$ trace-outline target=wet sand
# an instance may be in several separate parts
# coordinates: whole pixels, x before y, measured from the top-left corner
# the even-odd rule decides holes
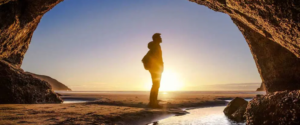
[[[59,92],[64,100],[83,100],[92,101],[94,102],[80,103],[58,104],[4,104],[0,105],[0,124],[6,125],[13,124],[97,124],[101,125],[112,124],[129,125],[150,123],[175,114],[180,115],[185,113],[180,109],[187,108],[204,107],[226,105],[226,99],[230,99],[236,97],[250,98],[254,97],[257,93],[249,93],[239,92],[223,94],[225,93],[208,93],[190,92],[186,93],[174,92],[160,93],[159,98],[161,100],[160,104],[164,107],[161,109],[153,109],[147,108],[148,98],[149,94],[142,92],[141,93],[135,92],[130,92],[110,93],[112,92],[95,93],[91,92],[87,93],[69,93]]]

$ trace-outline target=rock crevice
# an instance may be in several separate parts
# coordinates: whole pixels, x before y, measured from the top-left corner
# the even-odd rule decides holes
[[[266,87],[267,92],[271,92],[289,90],[295,90],[300,89],[300,82],[300,58],[298,58],[291,52],[285,48],[256,32],[252,29],[248,27],[243,23],[233,18],[232,19],[233,21],[238,27],[244,36],[249,46],[256,64],[262,80]]]

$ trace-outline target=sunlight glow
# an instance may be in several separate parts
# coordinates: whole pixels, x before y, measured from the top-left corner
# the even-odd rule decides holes
[[[176,91],[181,90],[181,89],[183,85],[181,80],[178,75],[174,72],[169,70],[167,70],[163,72],[161,82],[160,91]]]

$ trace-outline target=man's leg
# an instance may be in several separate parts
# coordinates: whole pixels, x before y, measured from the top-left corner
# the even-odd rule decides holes
[[[154,90],[154,98],[156,106],[158,103],[157,99],[158,101],[158,96],[160,85],[160,77],[159,76],[161,75],[158,75],[157,79],[154,84],[153,86]]]
[[[153,84],[151,89],[150,96],[150,106],[157,106],[158,102],[157,100],[158,96],[159,89],[160,85],[161,74],[153,72],[149,72],[151,73],[152,81]]]

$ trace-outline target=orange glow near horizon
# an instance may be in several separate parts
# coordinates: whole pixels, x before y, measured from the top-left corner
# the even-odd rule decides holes
[[[163,91],[181,91],[183,90],[183,86],[184,86],[183,82],[180,77],[177,73],[171,70],[165,70],[162,75],[160,87],[160,89],[158,90]],[[150,90],[152,85],[152,81],[151,80],[147,83],[147,87],[149,91]]]

